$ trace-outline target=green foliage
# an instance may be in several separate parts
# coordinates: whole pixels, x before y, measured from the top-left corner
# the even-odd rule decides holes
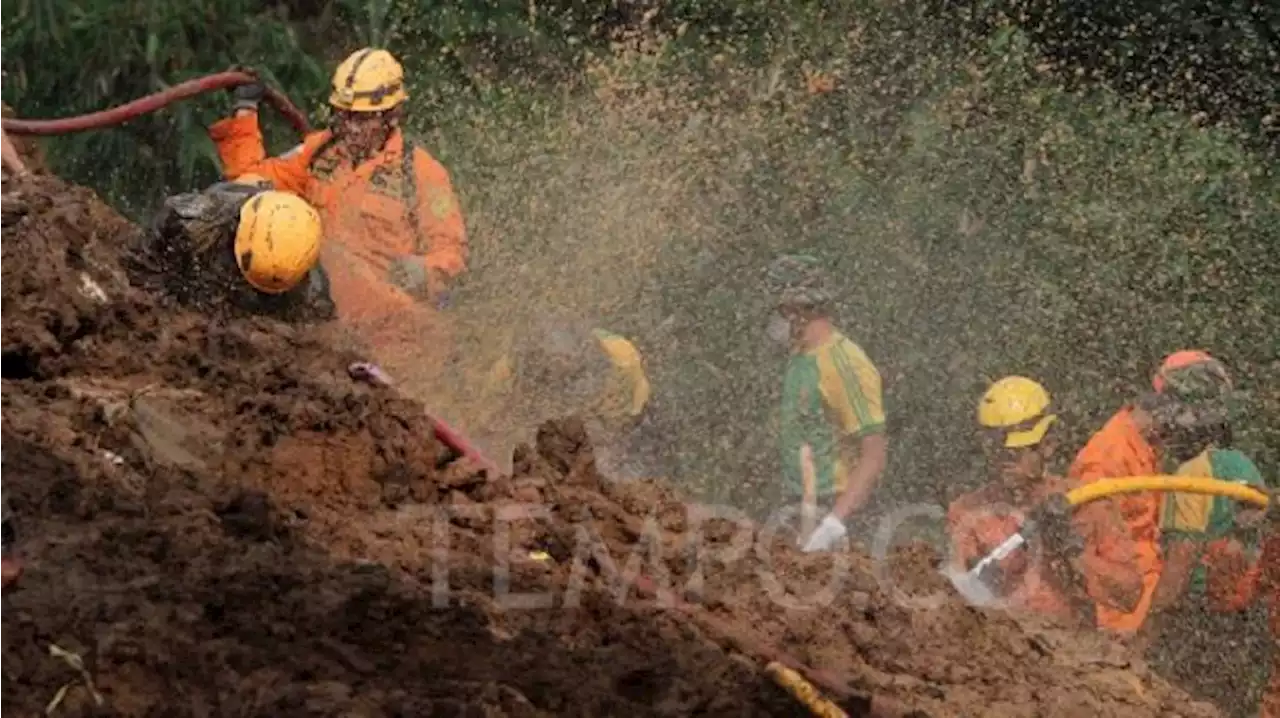
[[[921,93],[899,95],[900,123],[886,135],[875,99],[857,85],[819,97],[794,99],[763,120],[767,125],[733,215],[740,220],[732,240],[711,263],[723,270],[710,277],[678,261],[669,271],[671,310],[689,318],[680,348],[721,366],[716,372],[693,369],[670,379],[689,399],[680,417],[686,432],[735,437],[709,456],[699,447],[690,459],[694,475],[717,474],[716,493],[750,503],[762,492],[752,478],[777,461],[772,455],[773,387],[783,356],[762,350],[760,332],[769,310],[751,273],[782,249],[818,247],[847,284],[839,323],[871,352],[885,376],[895,446],[886,485],[893,501],[952,495],[978,477],[963,458],[971,442],[973,403],[985,383],[1008,373],[1024,373],[1046,381],[1071,421],[1070,446],[1077,446],[1119,405],[1137,394],[1164,353],[1183,347],[1205,347],[1229,361],[1255,400],[1239,434],[1274,477],[1280,452],[1273,429],[1280,417],[1277,393],[1280,296],[1268,278],[1280,273],[1280,255],[1272,244],[1280,213],[1266,198],[1280,195],[1265,159],[1250,154],[1227,132],[1198,128],[1184,116],[1155,112],[1107,91],[1068,92],[1039,76],[1027,37],[1011,26],[993,34],[986,57],[927,57],[878,78]],[[716,373],[750,387],[728,410]]]
[[[843,280],[838,322],[869,351],[884,373],[893,444],[885,498],[889,503],[949,498],[980,480],[972,431],[973,403],[988,382],[1011,372],[1035,376],[1050,386],[1067,420],[1069,449],[1079,446],[1114,410],[1142,390],[1163,354],[1182,347],[1205,347],[1227,360],[1254,401],[1239,433],[1245,446],[1274,477],[1280,452],[1271,429],[1280,419],[1277,358],[1280,297],[1267,279],[1280,271],[1280,258],[1269,240],[1280,220],[1273,202],[1280,185],[1236,136],[1106,90],[1066,88],[1041,66],[1039,49],[1013,25],[969,41],[954,34],[953,20],[872,5],[792,14],[790,25],[741,54],[691,55],[687,33],[658,54],[628,54],[593,65],[586,92],[563,96],[493,92],[444,122],[427,143],[446,156],[466,196],[478,263],[462,298],[464,317],[485,337],[550,304],[568,303],[595,311],[606,326],[633,336],[645,352],[680,462],[680,481],[706,497],[764,510],[777,500],[776,393],[785,352],[762,337],[771,307],[760,272],[777,252],[817,252]],[[822,74],[836,82],[830,93],[805,80]]]
[[[239,64],[259,67],[267,80],[290,91],[305,108],[327,80],[327,68],[305,51],[284,10],[245,0],[212,0],[175,4],[152,0],[59,2],[55,0],[6,0],[3,20],[6,55],[4,98],[23,118],[57,118],[101,110],[163,89],[171,84]],[[52,164],[59,174],[95,187],[135,211],[152,205],[167,193],[212,181],[217,175],[217,157],[204,128],[228,110],[226,100],[206,98],[179,103],[164,111],[109,130],[89,132],[48,142]],[[297,139],[282,133],[272,134],[279,143]]]
[[[1263,0],[1153,0],[1117,3],[1064,3],[1053,0],[998,0],[989,4],[987,22],[1004,22],[1006,18],[1018,18],[1020,27],[1040,49],[1055,76],[1077,88],[1102,86],[1150,104],[1161,105],[1196,117],[1198,122],[1243,130],[1241,138],[1250,143],[1277,148],[1277,102],[1280,98],[1280,4]]]

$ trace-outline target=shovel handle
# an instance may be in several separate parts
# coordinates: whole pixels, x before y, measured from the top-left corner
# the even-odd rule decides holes
[[[1004,559],[1026,543],[1026,538],[1020,531],[1008,537],[999,545],[975,564],[969,572],[970,576],[976,579],[980,578],[982,572],[991,564]]]

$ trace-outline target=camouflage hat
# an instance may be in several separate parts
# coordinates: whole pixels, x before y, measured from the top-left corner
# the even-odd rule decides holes
[[[1180,351],[1166,360],[1153,381],[1156,391],[1185,402],[1197,403],[1230,399],[1233,388],[1229,373],[1220,361],[1202,352],[1195,352],[1189,361],[1175,362],[1174,359],[1185,353]]]
[[[1154,390],[1139,401],[1139,406],[1149,412],[1158,425],[1180,429],[1230,423],[1240,412],[1240,397],[1234,389],[1228,372],[1220,361],[1203,352],[1187,351],[1173,354],[1166,359],[1153,379]]]
[[[1215,358],[1206,356],[1201,360],[1161,371],[1159,393],[1191,407],[1198,412],[1229,417],[1238,413],[1240,395],[1234,388],[1225,365]]]
[[[780,305],[817,307],[827,305],[833,300],[828,277],[820,261],[816,257],[806,254],[788,254],[777,258],[767,267],[766,282],[769,290]]]

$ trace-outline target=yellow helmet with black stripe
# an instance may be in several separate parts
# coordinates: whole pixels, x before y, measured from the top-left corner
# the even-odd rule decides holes
[[[322,230],[321,218],[313,207],[295,194],[268,189],[253,196],[241,208],[234,246],[237,264],[244,278],[257,290],[267,294],[281,294],[297,286],[306,276],[319,259]]]
[[[332,91],[329,102],[336,109],[353,112],[381,112],[397,107],[408,98],[404,85],[403,67],[387,50],[366,48],[357,51],[346,58],[335,71],[332,82]]]

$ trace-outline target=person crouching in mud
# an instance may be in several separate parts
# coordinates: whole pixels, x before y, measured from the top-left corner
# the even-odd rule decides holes
[[[488,381],[495,396],[508,396],[508,403],[519,408],[514,412],[530,425],[554,415],[574,415],[584,420],[598,466],[606,477],[614,479],[654,478],[668,474],[670,467],[663,458],[667,444],[657,427],[651,387],[639,350],[629,339],[594,326],[585,318],[566,312],[557,312],[540,317],[521,332],[508,353],[490,369]]]
[[[273,190],[264,179],[246,175],[235,182],[221,182],[199,192],[181,194],[167,199],[153,226],[129,252],[124,263],[134,284],[171,296],[183,304],[214,313],[268,316],[289,322],[317,322],[334,318],[334,306],[329,296],[327,278],[318,261],[323,231],[319,214],[307,202],[294,194]]]
[[[1051,410],[1051,396],[1043,386],[1027,377],[1011,376],[995,382],[980,399],[976,412],[990,476],[988,484],[953,501],[947,515],[953,567],[957,572],[967,572],[1011,536],[1025,529],[1030,519],[1038,526],[1028,545],[989,565],[979,578],[987,590],[1009,610],[1032,613],[1065,623],[1093,627],[1095,603],[1108,589],[1125,593],[1120,598],[1135,600],[1142,590],[1142,576],[1129,565],[1108,563],[1096,547],[1125,537],[1124,524],[1112,506],[1102,501],[1071,509],[1060,498],[1074,483],[1049,474],[1048,466],[1058,444],[1056,415]]]
[[[151,228],[127,249],[122,263],[133,285],[176,299],[181,304],[215,316],[264,316],[287,322],[321,322],[335,316],[324,273],[318,262],[323,231],[318,213],[297,195],[270,189],[266,181],[248,175],[233,182],[220,182],[200,192],[183,193],[166,199]],[[4,507],[4,587],[16,581],[23,568],[11,551],[16,538],[7,503]]]

